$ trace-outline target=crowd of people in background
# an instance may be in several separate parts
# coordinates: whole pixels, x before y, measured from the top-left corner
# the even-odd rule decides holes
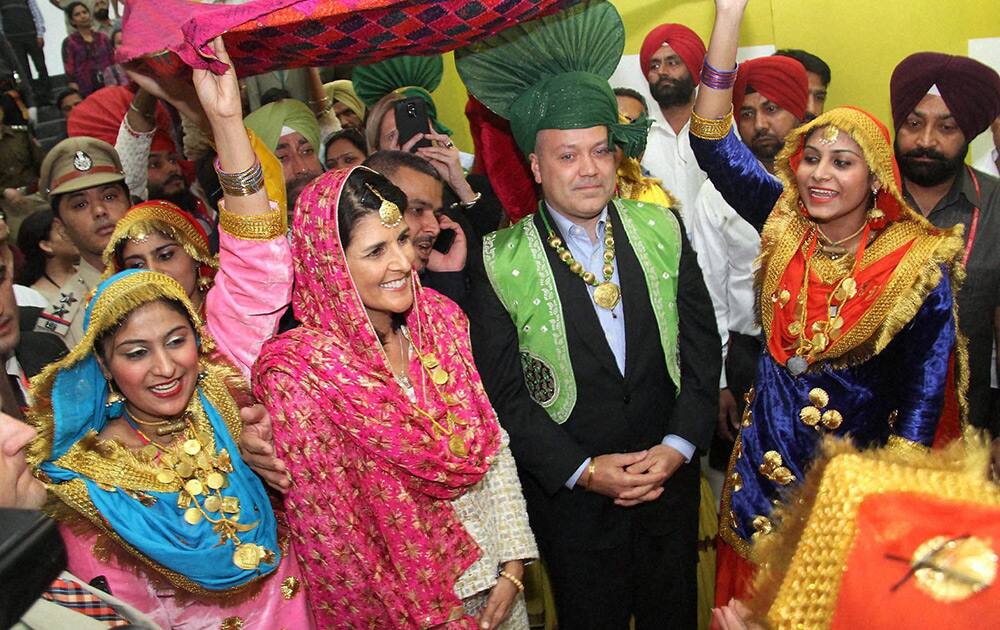
[[[624,49],[624,26],[612,4],[593,0],[501,32],[456,52],[476,153],[462,152],[438,114],[442,56],[397,57],[351,69],[300,68],[239,80],[221,37],[210,44],[227,73],[196,69],[188,80],[115,61],[123,24],[107,0],[49,0],[65,12],[64,78],[50,75],[43,50],[57,45],[34,0],[0,0],[0,351],[9,379],[0,379],[0,507],[43,509],[59,523],[69,565],[20,622],[28,628],[76,627],[73,615],[142,628],[564,628],[751,628],[827,622],[850,609],[846,589],[813,565],[860,566],[840,540],[798,542],[821,481],[843,452],[913,471],[893,488],[964,503],[942,508],[938,548],[893,546],[907,564],[884,592],[911,589],[936,621],[996,618],[995,547],[986,515],[1000,508],[1000,361],[1000,179],[1000,74],[970,57],[920,51],[899,60],[884,91],[893,115],[886,122],[850,105],[826,107],[838,71],[812,52],[792,48],[736,63],[746,0],[718,0],[711,34],[672,22],[648,29],[637,56],[647,87],[609,84]],[[808,603],[783,590],[781,575],[799,570],[831,594]],[[862,530],[856,496],[837,505],[846,529],[883,542],[901,529]],[[991,132],[995,147],[991,173],[967,165],[971,141]],[[41,109],[66,122],[44,148],[37,134]],[[941,549],[992,561],[993,572],[947,562]],[[935,517],[916,509],[894,517],[928,529]],[[954,480],[905,486],[931,470],[953,472]]]

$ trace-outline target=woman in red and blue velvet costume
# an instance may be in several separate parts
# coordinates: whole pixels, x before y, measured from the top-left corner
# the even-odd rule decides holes
[[[763,349],[722,494],[717,602],[744,595],[755,565],[766,559],[753,557],[752,543],[774,527],[770,517],[774,502],[803,479],[825,434],[848,436],[860,447],[883,447],[919,451],[959,436],[967,369],[954,315],[954,294],[961,275],[961,228],[938,230],[906,204],[901,194],[901,180],[886,127],[872,116],[855,108],[836,108],[791,131],[775,161],[775,175],[770,175],[732,130],[732,94],[739,27],[747,0],[717,0],[717,15],[702,81],[692,118],[691,143],[700,165],[729,204],[761,232],[762,244],[755,279],[758,318],[763,332]]]

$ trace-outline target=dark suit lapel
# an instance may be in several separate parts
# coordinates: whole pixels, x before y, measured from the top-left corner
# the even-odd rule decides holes
[[[658,336],[654,339],[642,339],[649,328],[645,319],[648,314],[648,292],[643,271],[626,234],[616,207],[611,203],[609,211],[612,221],[619,280],[621,285],[623,308],[625,323],[626,359],[625,364],[625,378],[627,379],[637,365],[640,353],[644,348],[660,346]]]
[[[564,317],[567,327],[572,326],[596,359],[615,375],[620,375],[617,364],[595,311],[593,302],[587,286],[580,277],[570,271],[567,265],[558,258],[554,249],[547,244],[547,231],[541,217],[536,213],[534,223],[541,236],[560,299]],[[555,230],[559,231],[550,216],[549,220]],[[561,238],[565,241],[565,235],[559,234]],[[540,208],[539,212],[546,211]]]

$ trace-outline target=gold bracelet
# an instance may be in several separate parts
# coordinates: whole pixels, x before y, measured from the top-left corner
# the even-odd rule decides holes
[[[500,569],[498,573],[498,577],[502,577],[507,579],[513,583],[517,588],[519,592],[524,592],[524,585],[522,581],[512,575],[504,569]]]
[[[285,221],[281,210],[277,210],[264,214],[247,216],[235,214],[220,207],[219,218],[219,227],[228,234],[242,240],[272,240],[286,234]]]
[[[699,116],[696,112],[692,111],[690,127],[690,134],[702,139],[715,141],[723,139],[728,135],[732,125],[733,119],[733,111],[732,107],[725,117],[718,119],[710,119]]]
[[[596,464],[592,458],[587,469],[587,475],[586,480],[584,484],[584,489],[589,490],[594,474],[596,470]]]

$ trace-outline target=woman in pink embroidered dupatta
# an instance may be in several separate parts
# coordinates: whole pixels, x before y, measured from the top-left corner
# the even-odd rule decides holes
[[[412,266],[412,245],[400,213],[406,197],[382,176],[364,167],[324,174],[309,185],[299,197],[292,235],[295,281],[292,306],[301,326],[267,342],[253,371],[254,393],[272,413],[276,455],[284,461],[293,482],[286,496],[286,508],[299,557],[311,568],[306,581],[318,626],[344,628],[477,628],[476,608],[489,607],[486,598],[504,600],[502,617],[522,603],[512,580],[497,580],[497,569],[510,567],[520,576],[522,558],[537,556],[506,441],[473,363],[465,318],[456,305],[431,290],[420,287]],[[520,521],[527,536],[510,535],[523,541],[496,552],[462,525],[469,521],[489,524],[475,529],[500,529],[504,520]],[[469,520],[464,496],[477,493],[506,461],[513,481],[494,494],[496,504],[476,502],[474,510],[493,514]],[[488,557],[490,578],[470,590],[485,589],[473,611],[458,593],[457,583]]]

